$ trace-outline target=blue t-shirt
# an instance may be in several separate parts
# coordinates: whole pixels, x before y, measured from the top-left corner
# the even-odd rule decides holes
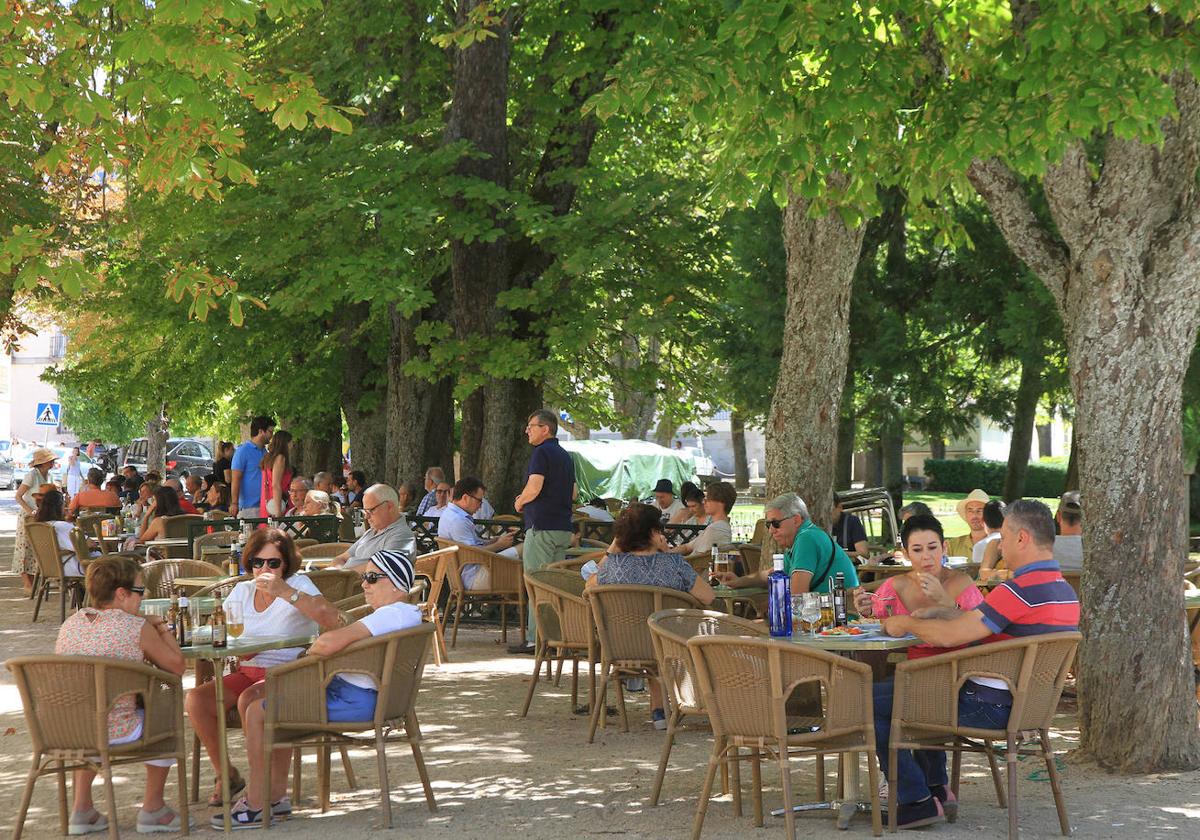
[[[253,508],[257,509],[260,505],[262,476],[261,461],[265,453],[265,447],[260,447],[252,441],[248,440],[238,446],[233,456],[231,470],[242,471],[238,500],[239,510]]]
[[[526,480],[531,475],[543,475],[544,482],[538,497],[524,506],[524,515],[526,527],[540,530],[569,532],[573,530],[572,517],[572,496],[575,479],[574,465],[568,452],[563,449],[556,438],[550,438],[534,448],[526,474]]]

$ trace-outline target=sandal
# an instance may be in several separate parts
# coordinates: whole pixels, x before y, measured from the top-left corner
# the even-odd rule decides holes
[[[236,802],[236,797],[245,789],[246,785],[245,781],[236,768],[231,768],[230,791],[231,801]],[[221,789],[221,781],[218,777],[213,792],[208,801],[209,807],[220,807],[222,804]]]

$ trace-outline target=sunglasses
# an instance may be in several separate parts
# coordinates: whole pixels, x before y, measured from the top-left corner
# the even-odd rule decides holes
[[[284,562],[282,558],[267,558],[255,557],[250,559],[249,563],[251,568],[260,568],[266,566],[271,569],[278,569],[282,566]]]
[[[386,574],[374,572],[364,573],[359,575],[362,582],[373,585],[378,582],[387,578]]]
[[[772,530],[780,528],[789,519],[767,519],[765,522],[766,527]]]
[[[136,595],[143,596],[145,592],[145,587],[128,587],[129,592]]]

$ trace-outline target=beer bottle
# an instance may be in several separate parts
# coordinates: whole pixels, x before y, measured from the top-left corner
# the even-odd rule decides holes
[[[184,597],[179,598],[180,608],[178,627],[178,639],[180,647],[187,647],[191,646],[193,633],[192,632],[191,619],[188,599]]]
[[[225,612],[222,604],[218,601],[216,608],[212,617],[212,639],[211,643],[214,648],[225,648],[227,645],[227,629]]]
[[[166,619],[167,626],[174,637],[178,640],[179,604],[178,592],[173,590],[171,600]]]
[[[847,617],[845,583],[845,574],[840,572],[835,575],[833,586],[834,618],[835,626],[840,627],[847,625]]]

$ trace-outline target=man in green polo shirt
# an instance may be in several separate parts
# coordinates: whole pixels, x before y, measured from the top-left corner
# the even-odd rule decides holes
[[[834,541],[828,533],[814,524],[810,518],[805,502],[796,493],[786,493],[771,501],[765,510],[766,525],[776,543],[785,550],[785,569],[790,575],[791,594],[796,594],[810,591],[824,593],[829,592],[833,578],[839,572],[844,573],[846,590],[857,588],[859,584],[854,565],[848,556]],[[765,585],[771,569],[768,562],[759,571],[748,576],[738,577],[728,574],[722,576],[722,581],[733,588]]]

